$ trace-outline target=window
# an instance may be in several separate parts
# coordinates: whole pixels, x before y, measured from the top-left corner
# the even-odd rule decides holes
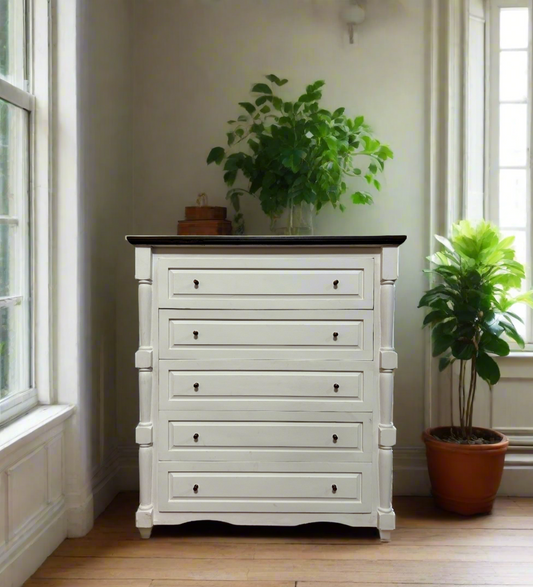
[[[43,207],[48,211],[48,88],[38,90],[45,98],[42,102],[43,121],[36,115],[36,79],[42,86],[43,72],[48,86],[48,0],[0,0],[0,424],[31,408],[38,400],[36,366],[35,321],[43,311],[38,309],[36,290],[36,276],[41,275],[42,270],[37,271],[36,252],[43,245],[46,249],[44,264],[48,267],[48,238],[39,227],[42,222],[49,223],[47,211],[40,221],[38,217]],[[48,318],[40,323],[39,330],[48,338]],[[47,285],[44,300],[48,303]],[[39,189],[43,194],[39,202]]]
[[[490,4],[489,67],[488,77],[489,101],[488,165],[488,218],[499,226],[503,234],[514,236],[517,257],[528,269],[527,287],[531,287],[532,279],[533,245],[531,183],[531,160],[530,147],[532,131],[531,118],[531,17],[527,0],[492,0]],[[529,343],[533,343],[533,312],[521,305],[514,310],[524,319],[524,326],[520,325],[522,334]]]

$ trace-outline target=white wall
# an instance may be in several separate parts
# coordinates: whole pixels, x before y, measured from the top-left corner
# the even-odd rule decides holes
[[[426,108],[427,92],[425,56],[428,52],[427,1],[368,0],[368,19],[361,28],[357,46],[349,45],[347,31],[339,16],[343,1],[333,0],[136,0],[134,26],[135,99],[134,232],[141,234],[175,234],[177,220],[183,217],[183,206],[193,204],[197,193],[207,191],[213,204],[223,204],[225,191],[220,168],[204,164],[210,148],[224,142],[227,120],[238,115],[237,102],[246,100],[252,82],[261,81],[262,74],[275,73],[291,80],[284,89],[286,96],[297,96],[309,82],[325,79],[324,104],[331,108],[345,106],[349,115],[364,115],[380,139],[389,143],[397,155],[385,174],[384,189],[373,207],[349,206],[345,214],[331,210],[321,213],[317,221],[317,234],[406,234],[409,238],[401,250],[401,275],[398,285],[396,344],[401,364],[397,372],[395,417],[400,447],[419,446],[423,420],[424,353],[420,311],[415,308],[425,285],[422,273],[428,241],[428,199],[426,195]],[[121,383],[120,425],[124,441],[131,441],[137,419],[135,374],[131,358]],[[248,231],[252,233],[268,232],[268,224],[254,201],[247,206]],[[135,321],[121,323],[120,340],[133,358],[136,336]],[[128,311],[134,311],[136,291],[129,287],[122,300]]]
[[[95,514],[99,512],[116,490],[119,451],[117,391],[117,317],[120,305],[121,273],[125,253],[132,254],[124,240],[124,235],[132,231],[132,124],[133,104],[131,99],[133,63],[131,58],[132,4],[129,0],[84,0],[80,2],[79,25],[78,95],[80,216],[81,253],[81,299],[80,310],[82,325],[80,344],[83,350],[82,379],[86,394],[83,404],[88,425],[86,450],[90,469],[91,486],[95,494]]]

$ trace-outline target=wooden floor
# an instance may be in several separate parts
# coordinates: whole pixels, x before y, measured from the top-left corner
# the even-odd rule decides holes
[[[533,585],[533,498],[506,498],[498,500],[492,515],[467,518],[446,514],[434,508],[429,498],[399,498],[395,500],[397,527],[390,544],[380,544],[375,531],[350,529],[333,525],[316,525],[291,529],[241,528],[211,523],[190,524],[182,527],[156,528],[150,541],[141,541],[134,526],[136,494],[120,494],[85,538],[66,540],[27,583],[25,587],[338,587],[408,585],[423,587],[446,585],[500,586],[507,585]]]

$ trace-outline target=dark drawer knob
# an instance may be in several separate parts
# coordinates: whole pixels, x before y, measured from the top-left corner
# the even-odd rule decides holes
[[[199,285],[200,282],[196,279],[193,281],[195,289],[198,289]]]
[[[334,484],[332,486],[332,492],[335,494],[337,491],[337,486],[338,485]]]
[[[339,388],[340,388],[339,384],[336,383],[332,386],[334,387],[334,391],[337,392],[338,392]]]
[[[200,385],[198,384],[200,383],[194,383],[193,386],[195,391],[198,391]]]
[[[339,332],[334,332],[333,335],[333,339],[336,340],[337,340],[338,336],[339,336],[338,333]]]
[[[334,280],[333,282],[333,286],[336,290],[337,289],[339,284],[339,280]]]
[[[194,493],[198,493],[199,487],[196,483],[193,487],[193,489]]]
[[[333,434],[332,438],[334,443],[337,443],[338,439],[338,438],[337,434]]]
[[[194,441],[197,442],[198,442],[199,436],[198,432],[197,434],[196,432],[193,436]]]
[[[195,330],[194,332],[193,330],[193,335],[195,339],[197,339],[199,335],[199,332]]]

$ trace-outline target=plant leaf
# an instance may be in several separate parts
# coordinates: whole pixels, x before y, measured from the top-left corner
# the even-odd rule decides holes
[[[369,204],[373,203],[373,199],[371,195],[366,192],[355,192],[351,197],[353,203],[356,204]]]
[[[246,110],[249,114],[254,114],[256,111],[256,107],[252,104],[248,102],[239,102],[239,106],[240,106]]]
[[[271,82],[274,83],[278,86],[282,86],[286,84],[288,81],[287,79],[281,79],[275,75],[274,74],[270,74],[265,77]]]
[[[509,354],[510,350],[508,343],[503,339],[493,335],[489,333],[485,333],[482,337],[480,343],[483,348],[485,352],[491,352],[499,356],[506,356]]]
[[[476,370],[480,377],[486,381],[492,386],[498,382],[500,378],[500,371],[498,366],[496,362],[488,354],[484,353],[480,353],[477,358],[476,363]]]
[[[220,165],[223,160],[225,156],[225,149],[221,147],[216,147],[212,149],[211,150],[207,158],[207,164],[210,164],[214,162],[219,165]]]
[[[251,92],[254,93],[258,93],[272,95],[272,91],[270,87],[266,84],[262,83],[258,83],[253,86]]]
[[[450,364],[454,362],[454,359],[449,355],[445,357],[441,357],[439,360],[439,372],[441,372],[445,370]]]

